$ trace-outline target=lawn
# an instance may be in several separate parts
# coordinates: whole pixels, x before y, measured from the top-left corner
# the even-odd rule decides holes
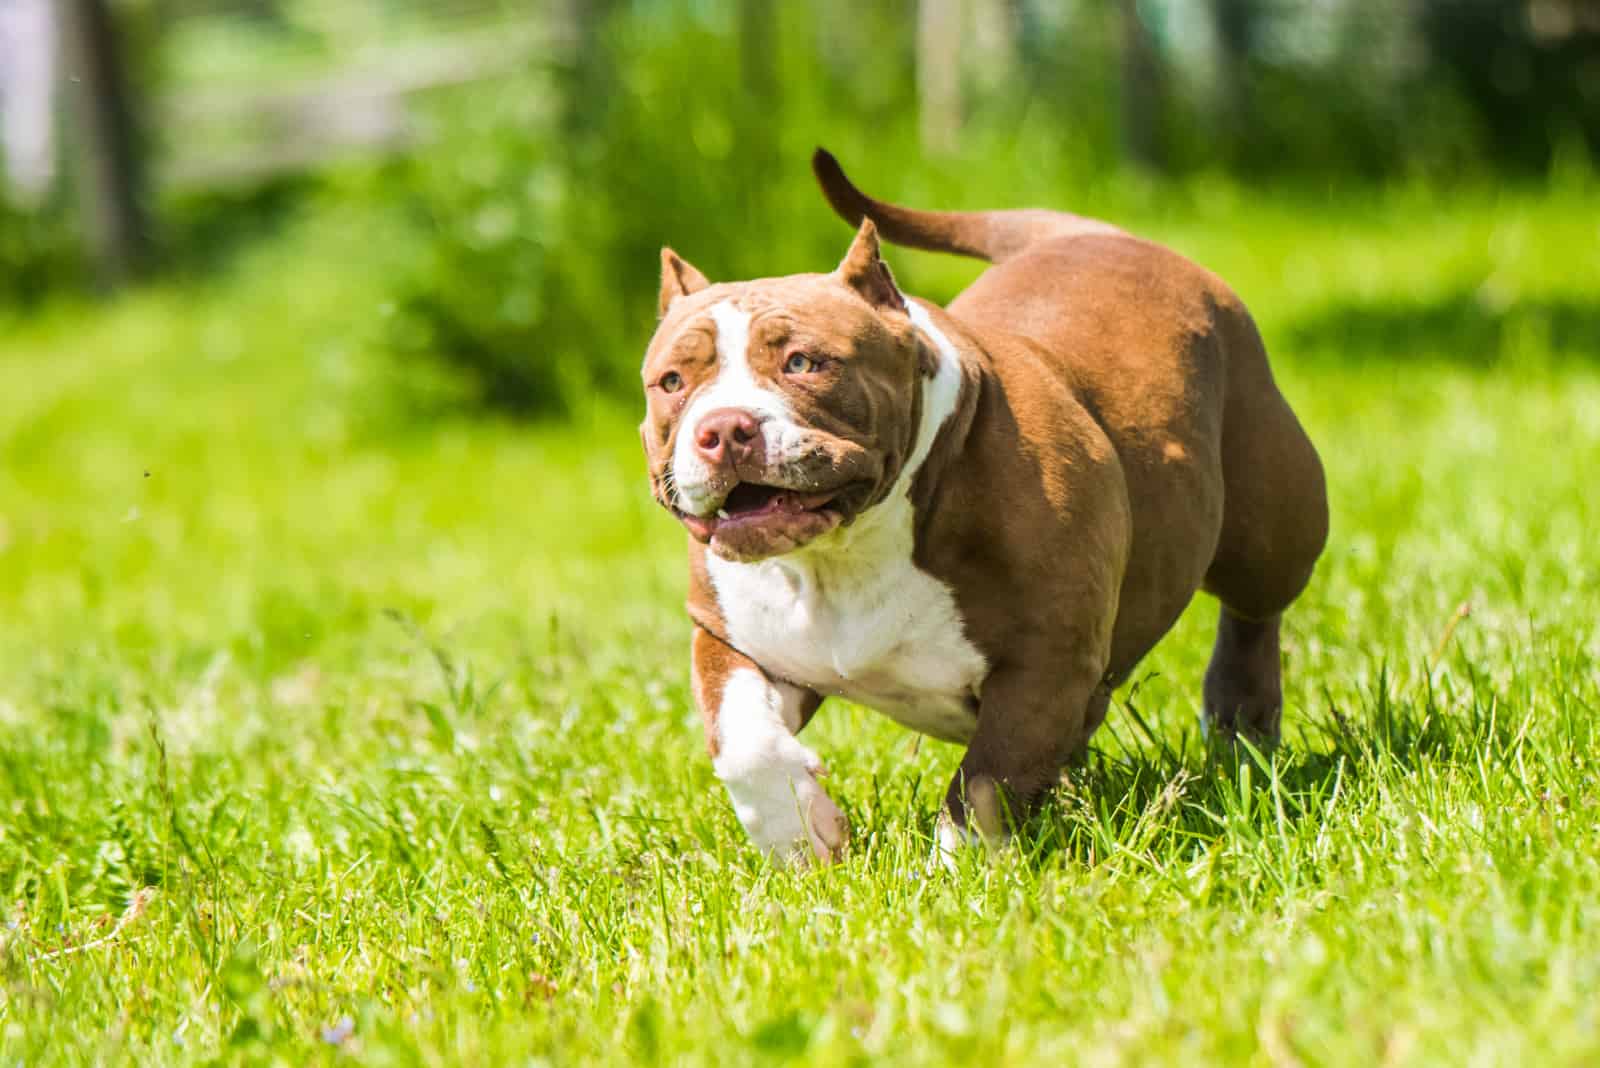
[[[1224,274],[1256,310],[1285,390],[1324,453],[1333,497],[1334,534],[1315,581],[1288,618],[1286,744],[1272,757],[1208,758],[1195,723],[1214,606],[1200,601],[1121,693],[1093,753],[1016,846],[945,875],[927,868],[936,806],[960,753],[851,706],[830,705],[807,731],[856,830],[849,858],[828,871],[774,872],[748,846],[710,770],[688,695],[682,535],[648,500],[631,405],[602,400],[561,427],[417,413],[383,349],[383,267],[359,221],[316,213],[208,278],[157,284],[111,305],[62,307],[0,329],[0,1053],[4,1063],[119,1061],[586,1063],[597,1061],[885,1063],[1595,1064],[1600,1058],[1600,298],[1600,190],[1277,197],[1203,187],[1129,200],[1117,217]],[[898,254],[908,289],[948,298],[968,267]]]

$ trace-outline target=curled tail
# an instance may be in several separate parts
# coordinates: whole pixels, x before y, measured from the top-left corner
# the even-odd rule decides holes
[[[863,193],[852,184],[833,155],[819,146],[812,158],[812,169],[828,201],[842,218],[853,226],[870,217],[884,238],[895,244],[925,250],[954,253],[998,263],[1041,241],[1083,234],[1122,234],[1121,230],[1109,224],[1061,212],[1034,209],[975,212],[939,212],[915,210],[876,200]]]

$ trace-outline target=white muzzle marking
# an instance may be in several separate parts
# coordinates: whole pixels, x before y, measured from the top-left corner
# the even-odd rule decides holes
[[[804,433],[796,423],[786,398],[776,389],[759,384],[749,364],[751,315],[725,300],[708,310],[716,329],[717,377],[693,399],[681,421],[673,457],[677,507],[689,514],[707,517],[721,504],[721,493],[711,487],[716,473],[701,457],[695,447],[701,421],[708,413],[728,407],[751,411],[760,422],[764,448],[770,461],[778,464],[803,441]]]

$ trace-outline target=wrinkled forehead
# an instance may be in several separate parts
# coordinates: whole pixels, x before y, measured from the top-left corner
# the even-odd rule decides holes
[[[744,344],[771,344],[790,339],[802,344],[844,348],[882,330],[882,324],[866,304],[825,275],[800,275],[715,285],[674,302],[655,333],[647,349],[644,364],[647,371],[657,360],[713,352],[721,335],[745,334]],[[723,337],[723,343],[738,337]]]

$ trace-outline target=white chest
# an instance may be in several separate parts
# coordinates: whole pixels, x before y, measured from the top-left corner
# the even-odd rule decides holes
[[[913,451],[886,499],[846,528],[836,529],[801,549],[771,560],[745,564],[708,556],[707,564],[732,644],[772,674],[825,695],[839,695],[872,707],[907,726],[947,740],[968,741],[976,725],[975,699],[989,666],[968,638],[951,589],[914,565],[914,515],[908,492],[939,431],[956,407],[961,389],[961,356],[924,307],[911,300],[906,313],[933,344],[940,360],[935,375],[924,382],[922,415]]]
[[[799,552],[753,564],[734,563],[711,557],[708,566],[732,643],[770,673],[826,695],[839,695],[877,709],[907,726],[946,740],[965,741],[975,727],[974,696],[986,673],[986,660],[966,638],[956,601],[948,586],[913,565],[910,502],[887,501],[851,528],[836,531]]]

